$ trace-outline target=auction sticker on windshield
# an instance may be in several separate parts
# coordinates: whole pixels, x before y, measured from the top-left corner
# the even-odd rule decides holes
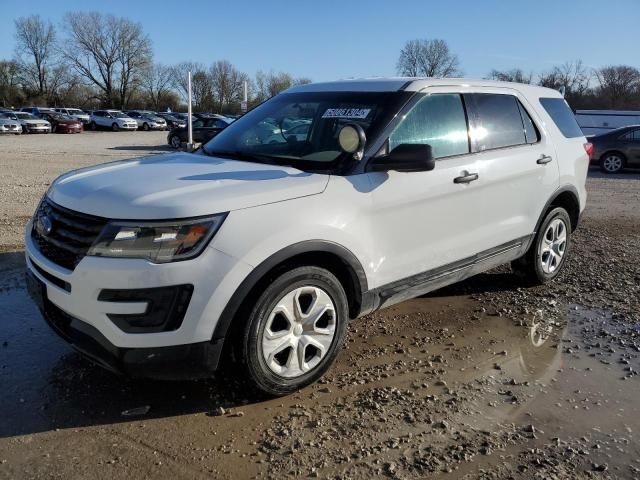
[[[321,118],[331,118],[354,119],[364,119],[367,117],[371,110],[370,108],[328,108],[324,113]]]

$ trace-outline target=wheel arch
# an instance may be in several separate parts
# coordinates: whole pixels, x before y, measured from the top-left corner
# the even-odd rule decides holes
[[[219,318],[213,333],[212,341],[217,342],[233,337],[241,325],[236,319],[251,306],[252,302],[266,284],[282,272],[300,266],[314,265],[326,269],[336,276],[344,288],[347,295],[349,307],[349,314],[351,318],[357,317],[363,309],[363,295],[368,289],[367,278],[363,267],[355,255],[348,249],[334,242],[319,240],[310,240],[297,243],[287,247],[273,254],[261,263],[247,276],[236,290],[228,302]]]
[[[607,149],[599,158],[600,161],[606,156],[610,154],[616,154],[620,156],[625,164],[626,164],[627,160],[627,158],[625,154],[621,150],[615,149]]]
[[[540,215],[536,225],[533,237],[538,232],[545,217],[550,210],[557,207],[561,207],[565,209],[569,215],[571,222],[571,230],[575,231],[579,224],[580,220],[580,203],[577,189],[571,185],[567,185],[557,190],[547,202]]]

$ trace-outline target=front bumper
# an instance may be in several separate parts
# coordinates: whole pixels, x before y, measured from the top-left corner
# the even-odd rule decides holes
[[[224,342],[202,342],[184,345],[152,348],[120,348],[115,346],[96,328],[68,314],[47,299],[46,285],[28,269],[26,279],[30,295],[38,306],[45,320],[54,331],[74,348],[90,360],[115,373],[136,377],[164,379],[206,378],[217,369]]]
[[[94,328],[111,344],[119,348],[152,348],[194,344],[211,340],[216,324],[229,300],[240,284],[252,270],[251,266],[209,246],[197,257],[191,260],[156,265],[144,259],[112,258],[85,256],[72,271],[64,268],[51,261],[41,253],[31,237],[32,222],[26,228],[25,243],[25,254],[28,271],[44,284],[46,300],[69,316]],[[183,284],[193,285],[192,295],[181,323],[176,330],[147,333],[128,333],[119,328],[110,317],[114,315],[133,315],[146,313],[149,304],[137,301],[107,301],[99,300],[100,293],[105,290],[148,289],[174,286]]]
[[[22,131],[21,127],[17,125],[0,125],[0,133],[15,134],[20,134]]]
[[[27,131],[30,133],[50,133],[51,131],[51,126],[41,126],[27,125]]]

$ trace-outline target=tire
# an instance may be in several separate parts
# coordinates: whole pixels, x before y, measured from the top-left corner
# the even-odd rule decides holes
[[[606,152],[600,159],[600,168],[604,173],[611,174],[620,173],[625,167],[626,163],[626,159],[622,153],[616,152]]]
[[[27,127],[23,125],[22,128],[22,132],[23,134],[27,134],[28,132],[28,131]]]
[[[567,211],[561,207],[555,207],[547,213],[529,249],[524,256],[512,262],[512,269],[527,285],[541,285],[552,281],[561,272],[570,251],[571,221]]]
[[[177,135],[172,135],[170,139],[170,145],[174,148],[178,149],[181,147],[182,143],[182,142],[179,136]]]
[[[142,129],[145,131],[149,131],[150,128],[148,124],[146,123],[144,123]]]
[[[97,130],[97,126],[95,122],[93,121],[91,121],[89,125],[90,130],[95,131]]]
[[[117,132],[121,129],[120,128],[119,126],[115,121],[112,125],[112,131]]]
[[[237,350],[245,370],[246,379],[252,387],[266,394],[276,396],[289,394],[315,382],[329,369],[343,344],[348,322],[348,302],[344,289],[336,277],[327,270],[312,265],[287,271],[271,281],[253,304],[240,339],[240,344]],[[286,310],[282,305],[291,305]],[[304,355],[301,360],[299,353]]]

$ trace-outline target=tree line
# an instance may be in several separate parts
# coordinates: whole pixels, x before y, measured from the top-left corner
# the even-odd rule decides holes
[[[197,110],[238,114],[244,91],[244,81],[248,83],[249,105],[259,103],[293,85],[311,82],[306,78],[297,78],[286,72],[258,72],[253,79],[226,60],[218,60],[209,65],[195,62],[183,62],[176,65],[165,65],[154,61],[151,41],[141,25],[126,18],[95,12],[67,13],[59,27],[37,15],[15,19],[15,53],[12,59],[0,60],[0,104],[4,106],[18,106],[27,104],[53,106],[75,106],[83,108],[147,108],[155,110],[184,110],[187,98],[187,73],[192,71],[192,94],[194,106]]]
[[[588,68],[580,59],[566,62],[539,74],[527,73],[519,67],[509,70],[491,70],[485,78],[490,79],[540,85],[557,90],[564,89],[567,102],[575,109],[597,109],[640,110],[640,71],[635,67],[627,65],[609,65],[598,68]],[[406,42],[400,53],[396,66],[398,74],[408,76],[443,77],[463,76],[458,56],[451,51],[447,43],[440,39],[414,39]]]
[[[141,24],[122,17],[94,12],[66,13],[59,26],[36,15],[15,19],[15,50],[13,59],[0,60],[0,106],[37,105],[58,106],[75,106],[83,108],[147,108],[155,110],[185,110],[187,95],[187,73],[192,71],[192,95],[195,110],[238,113],[243,95],[243,86],[247,81],[250,106],[257,104],[296,84],[309,83],[309,78],[297,78],[286,72],[257,72],[253,78],[238,69],[228,60],[216,60],[209,65],[188,61],[173,65],[165,65],[154,61],[152,43]],[[589,68],[580,60],[566,62],[536,75],[519,68],[489,71],[485,78],[535,84],[557,89],[564,88],[566,98],[572,107],[578,109],[598,108],[640,110],[640,70],[630,65],[609,65],[598,68]],[[397,72],[404,76],[451,77],[463,75],[459,58],[443,39],[414,39],[406,42],[400,53],[396,66]]]

